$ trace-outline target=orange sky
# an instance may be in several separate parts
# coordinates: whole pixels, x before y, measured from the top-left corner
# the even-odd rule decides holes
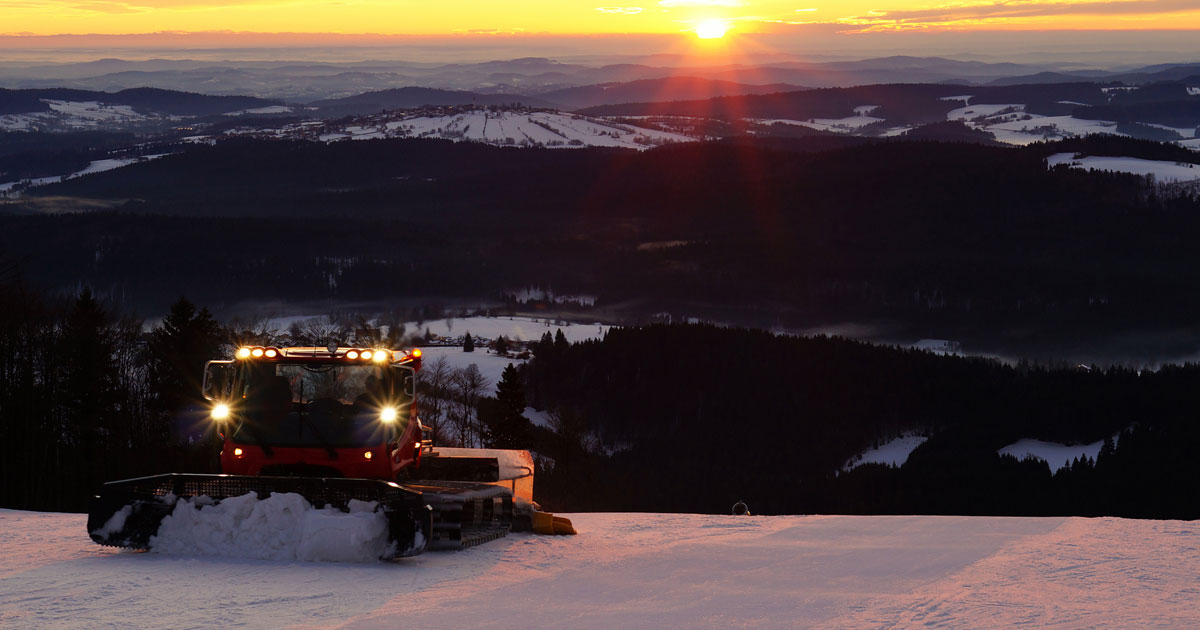
[[[1200,0],[962,0],[950,2],[901,0],[820,0],[788,2],[769,0],[531,0],[516,2],[479,0],[439,3],[403,0],[0,0],[0,34],[121,34],[172,31],[236,31],[308,33],[361,33],[435,35],[502,33],[570,35],[608,33],[691,33],[701,20],[724,20],[730,27],[730,34],[771,32],[809,25],[835,26],[845,32],[903,30],[1083,30],[1200,29]]]

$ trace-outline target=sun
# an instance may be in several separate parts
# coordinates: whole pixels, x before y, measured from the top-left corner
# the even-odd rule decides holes
[[[701,39],[718,39],[723,37],[729,29],[729,25],[725,21],[718,19],[709,19],[698,23],[695,29],[697,36]]]

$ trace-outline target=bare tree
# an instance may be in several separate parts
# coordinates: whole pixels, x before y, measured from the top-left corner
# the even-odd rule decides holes
[[[479,422],[477,410],[480,398],[485,394],[488,388],[488,383],[475,364],[470,364],[466,368],[455,370],[451,380],[452,394],[452,403],[449,410],[449,419],[455,431],[457,440],[462,446],[477,447],[482,445],[483,430]]]
[[[303,323],[303,333],[314,346],[324,346],[330,343],[341,344],[346,342],[350,335],[350,326],[340,317],[335,314],[330,314],[325,316],[308,320]]]
[[[426,364],[420,372],[421,395],[419,399],[419,410],[421,421],[432,429],[436,443],[442,443],[450,437],[446,428],[447,410],[451,394],[451,382],[453,371],[445,356],[440,356],[435,360]]]
[[[256,315],[244,318],[238,317],[231,319],[227,327],[234,342],[238,345],[271,345],[277,343],[281,337],[281,331],[274,327],[269,316],[263,315]]]

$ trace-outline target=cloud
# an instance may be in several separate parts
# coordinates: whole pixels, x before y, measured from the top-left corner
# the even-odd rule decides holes
[[[597,7],[595,10],[602,13],[611,14],[635,15],[643,12],[643,8],[639,7]]]
[[[682,7],[740,7],[746,4],[740,0],[660,0],[659,5],[663,7],[671,8]]]
[[[73,10],[96,13],[115,14],[137,13],[162,9],[193,8],[215,8],[252,5],[276,5],[289,0],[0,0],[0,9],[33,9],[51,12],[59,10]]]
[[[865,15],[842,18],[841,23],[859,25],[917,26],[944,24],[959,22],[996,22],[1017,19],[1049,17],[1110,16],[1129,16],[1152,15],[1199,10],[1196,0],[1000,0],[991,2],[973,3],[957,3],[912,10],[874,10]]]

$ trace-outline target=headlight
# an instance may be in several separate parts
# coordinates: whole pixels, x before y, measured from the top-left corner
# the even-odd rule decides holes
[[[230,415],[230,410],[229,406],[223,403],[221,403],[214,406],[211,411],[211,416],[213,420],[222,421],[228,419]]]
[[[381,410],[380,414],[380,418],[382,422],[390,424],[396,421],[398,416],[398,411],[393,407],[386,407]]]

